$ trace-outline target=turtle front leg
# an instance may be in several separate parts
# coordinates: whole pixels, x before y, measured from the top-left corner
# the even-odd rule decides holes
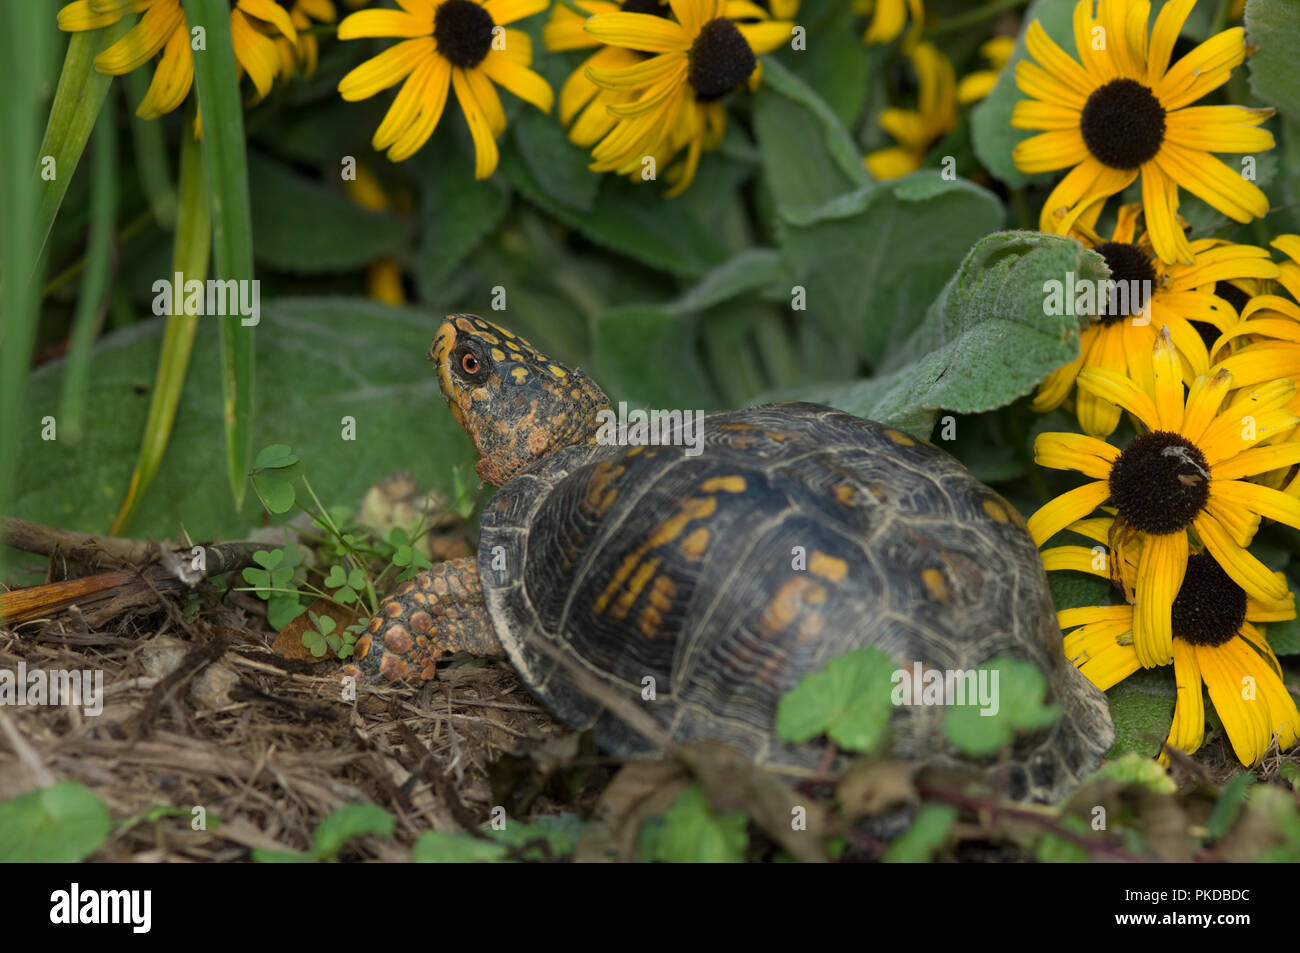
[[[388,680],[417,683],[434,677],[436,660],[445,653],[464,652],[478,656],[504,656],[487,610],[475,558],[456,558],[439,564],[405,582],[382,601],[376,614],[370,620],[365,634],[356,642],[352,664],[342,670],[360,681]]]

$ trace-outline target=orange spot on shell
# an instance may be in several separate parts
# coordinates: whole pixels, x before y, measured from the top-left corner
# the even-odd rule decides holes
[[[741,493],[745,491],[747,485],[745,479],[738,475],[710,478],[702,483],[701,489],[706,492],[718,492]]]
[[[832,581],[837,582],[845,578],[848,572],[848,563],[843,559],[825,554],[815,549],[809,559],[809,570],[815,574]]]
[[[923,582],[933,598],[942,603],[949,603],[951,599],[951,592],[945,575],[938,569],[930,568],[922,571],[921,576]]]

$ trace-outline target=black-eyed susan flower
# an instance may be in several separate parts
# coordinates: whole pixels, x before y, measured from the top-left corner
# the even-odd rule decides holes
[[[1282,751],[1294,745],[1300,732],[1300,711],[1284,685],[1280,666],[1257,623],[1293,619],[1296,613],[1293,593],[1267,603],[1249,596],[1208,553],[1198,551],[1188,554],[1185,575],[1171,606],[1170,615],[1177,698],[1167,745],[1190,754],[1203,742],[1205,721],[1201,685],[1205,685],[1239,761],[1253,765],[1267,750],[1275,737]],[[1106,691],[1142,667],[1134,637],[1135,612],[1132,604],[1072,608],[1058,611],[1066,655],[1093,684]],[[1042,555],[1047,571],[1068,569],[1108,577],[1114,574],[1105,560],[1098,560],[1094,548],[1070,545],[1045,550]],[[1068,529],[1103,543],[1113,535],[1113,519],[1082,520]],[[1140,557],[1124,559],[1119,571],[1130,593]],[[1285,587],[1285,576],[1273,574],[1279,585]]]
[[[621,11],[595,15],[586,22],[586,31],[605,44],[654,55],[635,65],[612,69],[587,69],[586,74],[596,85],[615,92],[626,91],[636,94],[627,101],[605,107],[618,121],[592,151],[593,171],[632,171],[648,156],[661,156],[684,149],[688,153],[670,195],[681,191],[692,181],[702,150],[717,147],[725,127],[725,96],[745,84],[753,86],[762,74],[756,56],[790,40],[793,23],[786,21],[745,22],[727,17],[728,0],[669,0],[674,19]]]
[[[1075,221],[1070,234],[1103,257],[1121,294],[1095,301],[1100,314],[1080,335],[1080,357],[1050,374],[1039,387],[1032,406],[1041,413],[1060,406],[1070,394],[1081,368],[1105,367],[1150,387],[1151,355],[1157,334],[1167,327],[1179,357],[1184,381],[1209,373],[1210,362],[1206,339],[1228,330],[1238,318],[1231,302],[1218,295],[1218,282],[1276,277],[1278,270],[1265,249],[1204,238],[1191,243],[1191,264],[1165,264],[1154,254],[1149,233],[1136,234],[1143,207],[1136,203],[1121,206],[1111,238],[1104,240],[1081,219]],[[1081,428],[1091,436],[1106,436],[1114,431],[1122,415],[1119,406],[1090,392],[1076,394],[1075,409]],[[1198,325],[1214,329],[1203,335]]]
[[[481,180],[491,175],[498,163],[497,137],[504,131],[506,121],[496,84],[547,113],[553,104],[553,92],[543,78],[528,68],[532,60],[531,40],[525,32],[504,26],[546,9],[545,0],[403,0],[400,10],[361,10],[340,22],[338,38],[391,37],[403,40],[349,72],[339,83],[339,92],[346,101],[360,101],[398,84],[403,84],[371,141],[376,150],[385,150],[394,163],[410,157],[430,138],[442,115],[450,90],[454,90],[474,142],[476,158],[475,175]]]
[[[635,91],[624,89],[601,89],[587,75],[588,69],[615,70],[630,67],[647,59],[649,54],[614,46],[605,46],[585,29],[586,18],[559,1],[552,6],[551,14],[543,32],[543,40],[548,50],[555,52],[598,48],[577,67],[562,86],[559,95],[559,117],[562,124],[570,127],[570,140],[579,147],[590,148],[608,133],[619,120],[608,111],[608,106],[631,101],[635,96]],[[579,0],[575,5],[590,16],[603,13],[626,12],[665,17],[670,13],[666,0],[624,0],[622,4],[605,0]]]
[[[319,49],[318,38],[310,31],[314,23],[333,23],[338,16],[332,0],[286,0],[281,5],[287,9],[290,19],[298,34],[296,43],[281,35],[273,36],[280,58],[280,71],[282,78],[289,79],[300,71],[304,75],[311,75],[315,70],[318,61]]]
[[[78,0],[59,11],[58,26],[67,31],[98,29],[116,22],[129,10],[142,14],[138,23],[116,42],[97,56],[93,64],[98,72],[119,76],[141,67],[161,52],[149,89],[137,109],[137,115],[150,120],[175,110],[184,100],[193,83],[193,58],[190,29],[180,0]],[[263,31],[276,32],[295,43],[298,36],[286,10],[275,0],[232,0],[229,20],[235,56],[241,75],[246,72],[254,85],[259,100],[269,94],[280,66],[275,42]]]
[[[995,84],[1003,68],[1010,59],[1015,47],[1015,38],[1006,36],[997,36],[988,40],[979,47],[979,54],[990,64],[990,68],[969,73],[960,80],[957,86],[957,99],[959,104],[968,105],[986,97]]]
[[[1074,10],[1074,39],[1078,60],[1070,57],[1035,20],[1025,32],[1029,58],[1017,64],[1017,86],[1032,99],[1018,102],[1011,121],[1016,128],[1046,130],[1018,144],[1012,154],[1018,168],[1027,173],[1071,170],[1052,191],[1041,213],[1041,228],[1046,232],[1059,222],[1067,230],[1077,218],[1140,178],[1146,219],[1156,254],[1166,262],[1189,262],[1192,250],[1177,220],[1178,188],[1186,189],[1235,221],[1246,222],[1267,212],[1268,200],[1259,188],[1210,153],[1248,153],[1273,148],[1273,134],[1257,127],[1274,113],[1272,109],[1253,109],[1238,105],[1191,107],[1192,103],[1224,84],[1246,55],[1244,29],[1235,26],[1207,40],[1170,67],[1172,50],[1195,0],[1171,0],[1163,5],[1148,38],[1149,3],[1144,0],[1096,0],[1096,17],[1093,13],[1094,0],[1080,0]]]
[[[871,16],[870,22],[863,36],[863,41],[868,44],[882,44],[891,42],[901,34],[908,21],[909,13],[911,18],[913,35],[923,26],[924,16],[923,0],[854,0],[854,8],[857,13]]]
[[[779,20],[792,20],[798,13],[801,0],[770,0],[769,4],[772,17]]]
[[[918,80],[917,108],[913,110],[890,107],[881,111],[878,122],[897,141],[899,145],[870,152],[863,161],[875,178],[881,180],[903,176],[919,168],[932,146],[957,126],[959,120],[956,105],[954,68],[948,58],[929,42],[917,42],[908,49],[907,55],[912,64]]]
[[[1300,443],[1268,444],[1300,421],[1286,406],[1296,392],[1291,381],[1279,380],[1252,390],[1242,390],[1224,407],[1233,380],[1227,372],[1196,378],[1185,400],[1179,362],[1167,330],[1161,330],[1152,351],[1149,387],[1105,367],[1091,367],[1078,373],[1079,387],[1113,402],[1136,417],[1145,428],[1123,450],[1095,437],[1069,433],[1043,433],[1035,441],[1035,461],[1048,468],[1077,471],[1093,479],[1045,504],[1027,522],[1038,545],[1109,501],[1119,515],[1111,548],[1122,556],[1127,541],[1140,542],[1134,598],[1134,642],[1139,661],[1149,668],[1172,660],[1170,608],[1184,576],[1192,535],[1252,597],[1270,603],[1286,597],[1286,586],[1246,549],[1264,516],[1300,528],[1300,502],[1274,489],[1245,481],[1247,477],[1300,462]]]

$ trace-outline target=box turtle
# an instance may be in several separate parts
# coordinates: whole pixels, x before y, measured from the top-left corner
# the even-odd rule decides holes
[[[846,651],[874,645],[902,669],[970,670],[1003,653],[1033,662],[1048,678],[1050,695],[1065,711],[1053,727],[1021,737],[999,766],[1009,795],[1024,798],[1058,798],[1098,764],[1114,734],[1104,697],[1067,662],[1039,555],[1016,510],[941,449],[886,426],[814,404],[790,403],[702,415],[702,444],[683,448],[684,420],[653,445],[613,445],[603,438],[610,402],[589,376],[550,360],[510,331],[468,314],[445,318],[429,350],[443,396],[478,451],[477,474],[498,488],[482,515],[478,558],[451,560],[400,584],[370,621],[347,671],[360,679],[417,682],[434,677],[436,660],[446,651],[506,656],[534,694],[571,727],[594,727],[598,744],[615,756],[631,756],[664,744],[706,739],[732,744],[760,763],[801,774],[818,765],[824,746],[782,743],[773,728],[779,699],[801,680]],[[908,706],[892,714],[893,751],[922,761],[955,757],[942,736],[942,707]]]

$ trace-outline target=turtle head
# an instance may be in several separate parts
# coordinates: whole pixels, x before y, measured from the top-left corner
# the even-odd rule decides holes
[[[547,358],[512,332],[470,314],[450,314],[444,319],[429,349],[429,359],[434,363],[441,391],[455,418],[473,442],[480,457],[474,469],[484,481],[500,487],[523,466],[563,446],[594,441],[598,427],[596,414],[610,405],[607,397],[597,384],[579,370],[567,368]]]

